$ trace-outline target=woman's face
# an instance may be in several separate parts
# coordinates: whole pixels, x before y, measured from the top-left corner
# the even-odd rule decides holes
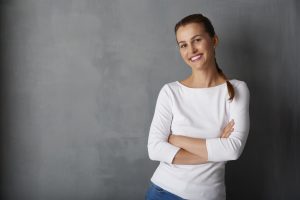
[[[183,59],[186,63],[188,65],[193,69],[200,70],[212,66],[215,56],[214,49],[217,44],[218,40],[217,36],[212,37],[205,31],[205,27],[203,25],[196,23],[190,23],[186,25],[179,27],[176,33],[176,37],[181,55]]]

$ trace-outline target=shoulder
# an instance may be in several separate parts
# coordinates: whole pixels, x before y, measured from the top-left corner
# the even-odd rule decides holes
[[[232,79],[228,81],[233,85],[234,88],[243,88],[248,87],[246,82],[241,80],[236,79]]]
[[[170,82],[163,84],[159,92],[159,95],[158,95],[160,99],[168,100],[172,100],[172,99],[176,94],[178,91],[178,86],[179,86],[176,82],[175,80],[174,82]]]
[[[249,89],[246,82],[244,81],[239,80],[235,79],[231,79],[233,80],[229,80],[232,85],[233,85],[235,91],[235,95],[233,101],[232,100],[232,105],[236,105],[238,107],[242,106],[243,107],[249,104],[250,94]]]
[[[248,93],[248,94],[250,93],[249,90],[247,83],[244,81],[236,79],[233,79],[229,80],[232,85],[233,85],[235,92],[239,93],[237,95],[240,93]]]
[[[173,93],[174,91],[178,90],[179,86],[177,83],[177,81],[172,81],[174,82],[169,82],[164,84],[161,89],[161,92],[165,92],[169,94]]]
[[[177,81],[173,81],[173,82],[166,83],[164,86],[171,90],[175,90],[175,89],[179,88],[179,84],[178,86]]]

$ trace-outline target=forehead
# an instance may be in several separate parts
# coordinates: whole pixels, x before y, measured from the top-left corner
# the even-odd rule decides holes
[[[178,41],[181,41],[188,40],[194,36],[197,35],[206,35],[208,34],[205,29],[204,25],[197,23],[189,23],[189,24],[182,26],[179,27],[176,33],[176,37]]]

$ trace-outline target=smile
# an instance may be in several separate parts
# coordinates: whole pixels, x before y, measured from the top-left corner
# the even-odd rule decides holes
[[[200,60],[202,58],[203,54],[200,54],[196,55],[190,58],[191,61],[194,62]]]

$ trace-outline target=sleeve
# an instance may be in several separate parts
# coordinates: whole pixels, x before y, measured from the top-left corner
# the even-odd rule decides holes
[[[248,136],[250,124],[249,108],[250,94],[249,90],[245,82],[241,82],[237,87],[235,91],[235,95],[234,99],[230,103],[230,110],[229,108],[230,116],[230,120],[233,119],[235,120],[234,130],[228,138],[215,138],[207,139],[206,143],[208,155],[208,161],[217,162],[232,160],[238,159],[241,154],[243,150]]]
[[[170,97],[170,88],[166,83],[161,89],[158,96],[155,109],[154,114],[150,128],[148,140],[148,150],[149,158],[152,160],[164,162],[171,164],[174,157],[180,148],[177,147],[168,143],[168,138],[171,131],[171,124],[173,115],[172,114],[172,101]]]

